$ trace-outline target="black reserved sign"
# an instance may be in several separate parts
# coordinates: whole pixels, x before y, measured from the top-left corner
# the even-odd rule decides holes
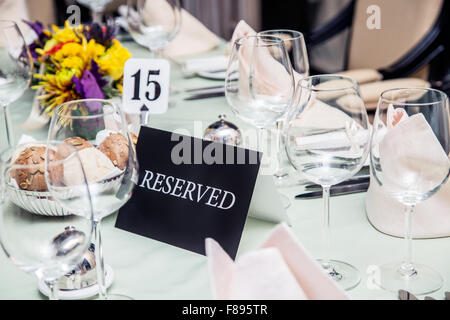
[[[132,199],[120,210],[115,227],[205,255],[205,238],[210,237],[216,240],[233,259],[236,255],[249,208],[260,164],[259,152],[208,141],[147,127],[141,127],[137,148],[139,167],[139,178]]]

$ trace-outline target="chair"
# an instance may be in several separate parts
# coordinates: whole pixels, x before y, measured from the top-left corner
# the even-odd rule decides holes
[[[316,28],[305,36],[307,45],[310,50],[322,43],[326,42],[347,28],[351,28],[347,48],[344,74],[353,75],[360,83],[361,92],[366,102],[368,110],[373,110],[376,106],[379,95],[382,91],[391,87],[408,86],[431,86],[448,90],[448,75],[444,74],[448,53],[448,21],[450,9],[450,0],[445,0],[390,0],[352,0],[333,18]],[[381,29],[369,29],[366,23],[369,16],[366,9],[371,5],[376,5],[380,8]],[[326,73],[327,70],[312,69],[312,73]],[[437,68],[441,69],[441,73],[435,72]]]

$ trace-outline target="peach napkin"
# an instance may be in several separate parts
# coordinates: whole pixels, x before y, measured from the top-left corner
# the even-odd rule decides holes
[[[172,58],[198,54],[209,51],[215,48],[219,45],[219,38],[207,28],[197,19],[184,9],[181,9],[181,23],[179,32],[172,41],[164,50],[164,54]],[[161,21],[161,23],[168,24],[168,17],[172,17],[172,15],[166,14],[172,10],[166,0],[154,0],[146,2],[148,6],[143,10],[146,10],[146,18],[155,21]],[[126,6],[120,6],[119,11],[122,17],[126,17],[127,13],[127,9]]]
[[[205,243],[213,295],[215,299],[306,299],[343,300],[349,298],[324,271],[316,261],[296,239],[286,224],[282,223],[275,227],[268,239],[258,250],[244,254],[235,262],[230,258],[215,240],[208,238]]]
[[[219,45],[219,38],[207,28],[197,19],[185,10],[181,9],[181,26],[178,34],[168,46],[164,50],[164,54],[172,58],[177,57],[202,53],[213,49]],[[172,16],[164,13],[172,10],[166,0],[155,0],[151,1],[147,1],[148,7],[146,8],[149,19],[156,20],[160,19],[162,21],[167,25],[167,19]]]
[[[449,157],[443,149],[425,118],[422,114],[416,114],[409,117],[402,108],[393,108],[389,105],[387,117],[389,121],[385,130],[378,138],[384,140],[380,143],[379,152],[382,170],[388,173],[383,182],[388,188],[414,192],[425,192],[438,186],[446,177],[449,171],[450,163]],[[450,236],[450,230],[450,183],[447,181],[436,194],[416,206],[412,233],[414,238],[428,238]],[[373,179],[366,197],[366,210],[368,218],[375,228],[385,233],[396,236],[404,236],[404,205],[387,194],[385,187],[380,187]]]
[[[242,45],[240,48],[238,65],[228,65],[231,70],[239,70],[239,88],[241,99],[246,99],[250,96],[248,80],[252,61],[257,66],[264,66],[264,68],[256,67],[254,70],[254,87],[264,88],[265,91],[258,90],[259,94],[271,95],[273,93],[278,93],[282,96],[288,96],[290,88],[285,84],[289,82],[289,75],[286,70],[270,53],[270,48],[260,48],[260,50],[254,52],[251,46]],[[241,20],[237,25],[232,36],[230,54],[234,42],[242,37],[257,34],[245,21]],[[302,77],[294,71],[295,75],[294,84]]]
[[[448,175],[450,166],[450,161],[448,156],[444,151],[441,145],[427,121],[422,113],[418,113],[411,116],[405,120],[400,122],[391,129],[387,131],[379,145],[380,164],[383,171],[384,181],[382,182],[388,186],[386,187],[411,192],[425,193],[439,186]]]
[[[198,54],[212,50],[219,45],[219,38],[207,28],[197,19],[185,10],[182,8],[181,19],[182,19],[180,32],[169,45],[165,48],[164,53],[171,57],[177,57]]]
[[[231,53],[232,47],[235,41],[240,38],[247,36],[257,35],[256,34],[257,32],[243,20],[240,20],[236,26],[231,39],[228,45],[228,53]]]

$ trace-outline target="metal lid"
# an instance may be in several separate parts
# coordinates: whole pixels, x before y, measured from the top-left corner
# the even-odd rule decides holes
[[[72,271],[61,277],[58,281],[58,285],[61,290],[74,290],[84,288],[92,285],[97,283],[96,267],[95,254],[95,245],[91,243],[89,248],[84,254],[82,261],[78,264],[75,267]],[[59,244],[68,242],[69,236],[73,237],[75,235],[79,235],[83,233],[77,231],[74,227],[70,226],[71,227],[66,227],[64,232],[53,241]],[[73,245],[73,241],[69,245],[63,246],[63,248],[68,246]]]
[[[234,124],[226,120],[225,121],[227,115],[223,114],[219,116],[220,120],[215,122],[208,127],[205,131],[204,135],[204,139],[209,140],[216,142],[233,145],[238,145],[241,143],[241,139],[242,135],[238,127]]]

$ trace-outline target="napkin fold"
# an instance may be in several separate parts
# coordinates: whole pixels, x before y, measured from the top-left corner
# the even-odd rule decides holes
[[[213,295],[215,299],[306,299],[343,300],[349,298],[324,271],[318,263],[297,240],[286,224],[282,223],[275,227],[267,240],[258,250],[244,254],[235,262],[230,258],[215,240],[208,238],[205,242]]]
[[[227,49],[228,53],[231,53],[232,47],[235,41],[240,38],[248,36],[256,35],[257,33],[254,29],[243,20],[240,20],[236,26],[234,30],[230,41]]]
[[[383,183],[387,188],[406,193],[414,193],[424,194],[440,186],[447,176],[449,172],[450,164],[450,160],[448,156],[444,151],[439,141],[422,113],[417,113],[396,124],[393,128],[387,131],[379,145],[380,163],[384,179]]]
[[[168,44],[164,50],[164,54],[172,58],[197,54],[209,51],[218,46],[219,42],[219,38],[207,28],[197,19],[184,9],[181,9],[181,21],[180,30],[170,44]],[[145,14],[145,18],[149,20],[166,24],[169,17],[172,17],[171,13],[172,9],[169,3],[165,0],[155,0],[151,1],[147,1],[147,6],[143,9]],[[126,5],[119,8],[119,13],[124,17],[126,17],[127,11]]]
[[[172,58],[203,53],[215,49],[219,44],[219,38],[207,28],[197,19],[185,10],[181,9],[181,27],[179,33],[169,45],[164,50],[164,54]]]
[[[394,108],[389,105],[387,117],[388,123],[374,138],[381,140],[377,156],[380,155],[380,163],[385,177],[383,182],[386,186],[381,187],[372,176],[369,189],[366,198],[366,211],[368,219],[375,228],[384,233],[395,236],[404,236],[404,214],[405,206],[396,199],[389,196],[386,187],[401,192],[423,193],[438,187],[448,174],[450,163],[449,157],[443,149],[430,126],[422,114],[407,115],[403,108]],[[450,184],[448,180],[435,195],[425,201],[418,203],[415,208],[414,219],[412,234],[414,238],[430,238],[450,236]]]
[[[240,46],[239,67],[239,89],[241,97],[245,98],[250,96],[248,80],[252,62],[256,66],[253,70],[253,78],[255,79],[253,86],[257,88],[258,94],[263,94],[270,95],[274,93],[281,93],[285,92],[290,89],[286,84],[289,80],[289,75],[283,65],[274,58],[268,47],[261,47],[259,51],[254,52],[252,46]],[[257,34],[255,30],[248,25],[243,19],[236,26],[229,45],[230,54],[236,40],[243,37]],[[303,77],[293,70],[294,76],[294,85]],[[264,88],[265,92],[261,92],[260,88]]]
[[[221,70],[226,71],[229,59],[228,56],[222,55],[217,55],[219,56],[214,56],[197,58],[193,58],[185,60],[182,64],[183,66],[183,71],[185,74],[189,74],[204,71],[217,71]]]

